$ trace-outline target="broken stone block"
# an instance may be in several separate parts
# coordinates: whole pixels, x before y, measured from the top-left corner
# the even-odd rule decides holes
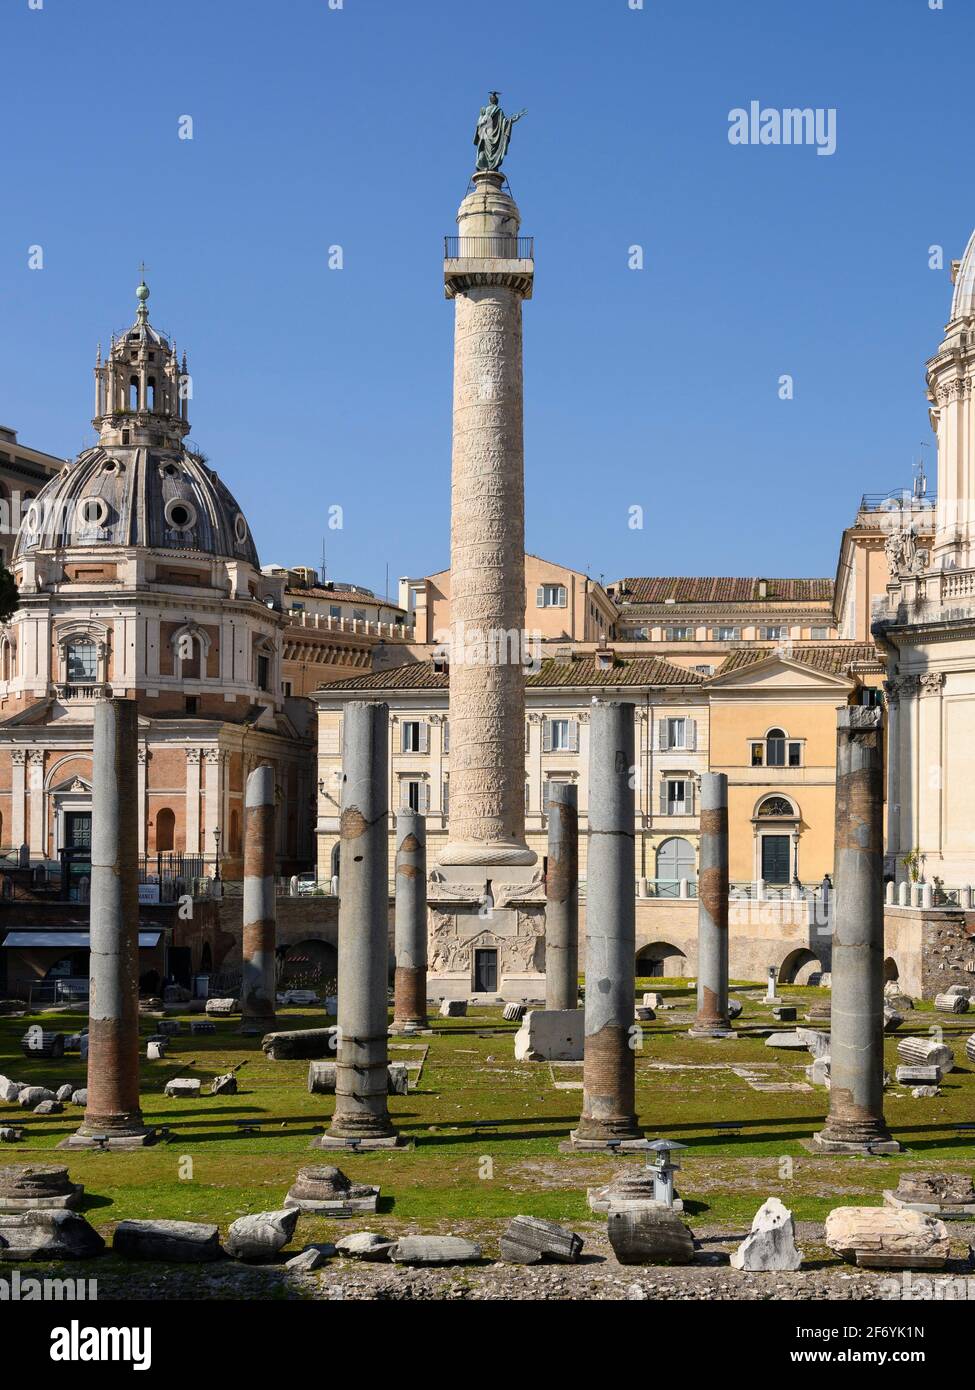
[[[335,1094],[337,1070],[337,1061],[318,1061],[314,1060],[309,1063],[307,1087],[310,1094]],[[387,1094],[408,1094],[409,1084],[409,1075],[407,1067],[402,1063],[389,1063],[387,1067]]]
[[[209,1223],[163,1220],[124,1220],[117,1225],[113,1237],[113,1250],[125,1258],[193,1263],[213,1261],[222,1257],[222,1252],[219,1242],[219,1228]]]
[[[37,1104],[48,1100],[52,1101],[56,1098],[54,1092],[42,1086],[25,1086],[20,1092],[17,1098],[18,1103],[21,1107],[33,1109]]]
[[[214,1078],[210,1087],[210,1093],[213,1095],[236,1094],[238,1090],[238,1083],[236,1074],[233,1071]]]
[[[182,1023],[177,1019],[162,1019],[156,1025],[156,1032],[161,1035],[165,1036],[172,1035],[179,1035],[182,1031]]]
[[[173,1078],[164,1086],[164,1094],[171,1097],[189,1098],[199,1096],[201,1092],[201,1083],[199,1079],[191,1078]]]
[[[58,1088],[55,1094],[56,1100],[60,1102],[70,1101],[73,1091],[73,1087],[69,1084],[65,1084]]]
[[[335,1247],[328,1245],[311,1245],[285,1262],[284,1268],[299,1273],[313,1271],[326,1263],[329,1255],[335,1253]]]
[[[943,1074],[951,1071],[954,1066],[954,1055],[950,1047],[931,1038],[915,1037],[907,1037],[900,1040],[897,1045],[898,1058],[905,1064],[916,1066],[938,1066]]]
[[[468,1000],[452,1000],[444,999],[441,1003],[439,1011],[440,1017],[449,1018],[465,1017],[467,1014]]]
[[[672,1208],[662,1203],[649,1202],[627,1207],[611,1207],[608,1213],[608,1236],[618,1262],[622,1264],[690,1264],[694,1253],[693,1240],[689,1229]]]
[[[773,1016],[780,1022],[794,1022],[797,1018],[798,1011],[796,1006],[792,1005],[780,1005],[772,1009]]]
[[[372,1262],[387,1260],[396,1242],[372,1232],[357,1232],[343,1238],[336,1242],[336,1253],[354,1258]]]
[[[263,1035],[261,1047],[270,1060],[302,1060],[336,1058],[336,1026],[322,1028],[274,1032]]]
[[[163,1040],[155,1040],[151,1039],[147,1042],[146,1051],[147,1060],[164,1060],[166,1056],[167,1043]]]
[[[548,1261],[563,1263],[574,1263],[579,1260],[584,1241],[578,1234],[553,1222],[529,1216],[517,1216],[511,1221],[501,1237],[500,1246],[501,1259],[507,1263],[532,1264]]]
[[[916,1099],[938,1097],[941,1093],[940,1087],[935,1085],[922,1085],[911,1088],[911,1096]]]
[[[587,1198],[590,1209],[594,1212],[607,1212],[611,1210],[637,1207],[656,1202],[657,1185],[652,1168],[645,1165],[630,1162],[618,1171],[608,1184],[595,1188],[587,1188]],[[677,1212],[683,1211],[683,1202],[675,1191],[671,1209]]]
[[[317,1212],[324,1216],[335,1218],[344,1218],[365,1212],[375,1212],[381,1187],[362,1184],[353,1184],[340,1169],[331,1165],[311,1165],[300,1169],[284,1201],[284,1207]]]
[[[205,1011],[208,1015],[229,1016],[239,1012],[239,1001],[233,998],[208,998],[205,1005]]]
[[[190,1021],[190,1032],[195,1035],[214,1034],[216,1031],[216,1025],[211,1019],[194,1019]]]
[[[806,1078],[813,1084],[829,1087],[830,1081],[830,1054],[816,1056],[810,1066],[805,1069]]]
[[[510,1003],[505,1005],[502,1015],[504,1020],[520,1022],[526,1011],[526,1005],[518,1003]]]
[[[63,1259],[87,1259],[98,1255],[105,1249],[105,1241],[80,1214],[69,1210],[32,1210],[15,1214],[0,1214],[0,1261],[12,1261]]]
[[[71,1099],[71,1103],[76,1106],[87,1107],[87,1088],[81,1088],[73,1092]]]
[[[33,1113],[42,1115],[62,1113],[63,1105],[56,1099],[42,1101],[33,1107]]]
[[[965,1051],[967,1059],[975,1064],[975,1032],[966,1040],[965,1047]]]
[[[248,1215],[235,1220],[229,1227],[226,1243],[227,1253],[238,1259],[258,1261],[269,1259],[278,1253],[292,1239],[300,1214],[299,1208],[287,1207],[279,1210]]]
[[[22,1131],[9,1126],[2,1126],[0,1129],[0,1142],[7,1143],[18,1142],[22,1137]]]
[[[58,1059],[64,1056],[65,1048],[65,1038],[63,1033],[45,1031],[36,1025],[27,1030],[21,1039],[21,1049],[25,1056],[31,1058]]]
[[[795,1224],[791,1213],[777,1197],[770,1197],[759,1209],[753,1220],[750,1234],[731,1256],[730,1265],[738,1270],[789,1271],[799,1270],[802,1257],[795,1243]]]
[[[968,1011],[970,1002],[967,993],[946,993],[935,995],[934,1004],[935,1009],[941,1012],[947,1012],[955,1014],[960,1014]]]
[[[729,998],[728,1003],[728,1016],[731,1021],[737,1018],[743,1013],[743,1002],[737,999]]]
[[[904,1021],[903,1015],[890,1007],[885,1007],[883,1011],[883,1029],[885,1033],[893,1033],[901,1026]]]
[[[910,1210],[885,1207],[839,1207],[830,1212],[826,1220],[824,1236],[826,1245],[846,1261],[867,1268],[943,1268],[949,1255],[949,1240],[947,1230],[943,1223],[931,1216]]]
[[[645,992],[642,998],[642,1006],[654,1009],[660,1008],[664,1002],[664,997],[658,992]]]
[[[419,1235],[401,1237],[390,1252],[390,1258],[394,1263],[412,1265],[427,1265],[438,1266],[465,1263],[481,1259],[481,1247],[465,1238],[453,1236],[429,1236]]]
[[[517,1061],[578,1061],[583,1059],[584,1041],[584,1009],[569,1010],[530,1010],[525,1014],[521,1027],[514,1039],[514,1056]]]
[[[641,1022],[654,1020],[656,1015],[653,1009],[647,1006],[637,1006],[635,1010],[635,1020]]]
[[[17,1101],[20,1094],[25,1087],[24,1083],[17,1083],[4,1076],[0,1076],[0,1100],[9,1103],[13,1103]]]
[[[796,1030],[772,1033],[765,1040],[765,1045],[774,1048],[788,1050],[805,1050],[806,1045]]]
[[[942,1079],[941,1068],[937,1066],[899,1065],[895,1072],[895,1079],[898,1084],[908,1086],[921,1085],[919,1086],[939,1085]]]
[[[946,1219],[970,1220],[975,1214],[975,1182],[966,1174],[919,1172],[906,1172],[901,1174],[896,1190],[883,1192],[885,1201],[889,1206],[905,1208]]]
[[[802,1041],[804,1046],[810,1051],[814,1058],[829,1056],[831,1041],[831,1035],[828,1031],[806,1028],[798,1028],[795,1033]]]

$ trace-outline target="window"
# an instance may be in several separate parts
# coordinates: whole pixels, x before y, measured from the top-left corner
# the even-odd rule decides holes
[[[662,718],[658,724],[658,747],[661,752],[670,749],[693,751],[696,747],[696,720],[682,716]]]
[[[97,650],[94,642],[86,637],[68,643],[65,650],[67,681],[80,683],[93,682],[97,679]]]
[[[761,640],[782,640],[784,633],[783,625],[773,624],[760,627],[759,634]]]
[[[549,814],[550,796],[550,788],[554,785],[566,785],[569,779],[563,778],[544,778],[542,790],[542,808],[543,814]]]
[[[442,726],[442,752],[445,754],[449,753],[450,745],[450,730],[449,719],[445,717]]]
[[[442,799],[442,814],[445,816],[449,815],[449,778],[444,778],[442,782],[442,787],[441,791]]]
[[[796,813],[791,803],[787,798],[780,796],[770,796],[763,801],[758,808],[757,815],[761,817],[778,818],[795,818]]]
[[[139,387],[137,375],[130,378],[129,389],[129,410],[134,412],[138,410],[139,406]]]
[[[830,634],[830,627],[817,625],[810,628],[810,638],[813,640],[825,640],[829,638]]]
[[[665,629],[665,640],[670,641],[688,641],[692,640],[692,630],[690,626],[681,624],[672,626]]]
[[[164,507],[164,516],[169,527],[173,530],[179,532],[189,531],[196,523],[196,509],[187,499],[169,498]]]
[[[756,767],[760,767],[764,765],[764,743],[760,742],[755,742],[751,744],[751,766]]]
[[[257,657],[256,668],[256,678],[258,687],[264,691],[270,690],[270,658],[266,655],[260,653]]]
[[[722,641],[731,641],[740,639],[741,632],[740,628],[735,626],[720,625],[713,630],[713,636],[715,640]]]
[[[400,786],[400,809],[409,810],[419,813],[425,813],[429,806],[429,786],[424,782],[417,779],[402,779]]]
[[[661,783],[659,809],[661,815],[693,815],[694,790],[693,781],[689,778],[665,778]]]
[[[787,746],[787,764],[791,767],[797,767],[801,766],[801,756],[802,746],[800,742],[789,742]]]
[[[329,617],[335,619],[340,619],[342,615],[341,612],[341,606],[332,604],[329,609]]]
[[[413,720],[407,720],[401,724],[401,752],[406,753],[426,753],[428,749],[428,727],[425,721]]]
[[[554,584],[544,584],[537,587],[536,596],[536,607],[567,607],[567,591],[565,586]]]
[[[293,682],[289,680],[282,681],[282,693],[285,698],[291,698],[293,695]]]
[[[543,752],[578,752],[578,721],[567,719],[546,719],[543,728]]]
[[[189,696],[185,698],[186,713],[189,715],[197,715],[199,711],[199,697],[195,696]]]
[[[365,621],[366,617],[366,613],[364,608],[353,608],[353,621]]]
[[[785,733],[780,729],[771,729],[766,736],[766,765],[772,767],[780,767],[785,765]]]

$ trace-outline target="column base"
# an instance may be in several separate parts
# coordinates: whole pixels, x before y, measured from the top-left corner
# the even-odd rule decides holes
[[[646,1152],[647,1141],[642,1132],[636,1131],[627,1136],[613,1135],[601,1135],[588,1131],[583,1135],[578,1129],[570,1132],[569,1140],[560,1142],[559,1152],[600,1152],[610,1154],[616,1154],[628,1152]]]
[[[437,865],[481,867],[519,865],[536,865],[538,855],[524,843],[516,841],[497,841],[493,842],[464,842],[448,843],[438,855]]]
[[[76,1132],[56,1145],[59,1150],[91,1150],[103,1152],[120,1151],[129,1151],[153,1145],[160,1140],[160,1131],[143,1127],[134,1127],[130,1130],[113,1129],[84,1125]]]
[[[801,1141],[802,1145],[811,1153],[820,1154],[849,1155],[873,1155],[894,1154],[902,1152],[902,1146],[887,1131],[881,1131],[874,1137],[852,1138],[844,1138],[840,1132],[824,1130],[816,1133],[810,1140]]]
[[[359,1151],[401,1149],[413,1149],[414,1143],[397,1133],[387,1136],[365,1136],[359,1137],[337,1136],[327,1132],[311,1141],[310,1147],[314,1149],[332,1151],[338,1150]]]

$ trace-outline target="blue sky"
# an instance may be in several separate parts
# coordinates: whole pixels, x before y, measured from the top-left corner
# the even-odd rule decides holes
[[[498,86],[506,109],[528,108],[504,165],[536,249],[536,296],[525,308],[527,547],[608,580],[624,574],[832,574],[840,529],[851,521],[861,493],[908,485],[921,444],[934,472],[922,373],[949,312],[949,260],[961,255],[975,219],[970,92],[975,6],[964,0],[782,0],[596,0],[343,0],[169,0],[164,7],[124,0],[1,0],[0,418],[32,445],[69,457],[90,443],[94,346],[132,321],[140,260],[148,263],[152,320],[187,348],[194,380],[192,434],[245,507],[264,562],[317,565],[325,536],[331,575],[382,588],[386,575],[430,573],[448,564],[452,307],[443,298],[440,255],[472,167],[472,126],[488,88]],[[756,100],[766,107],[836,108],[837,152],[825,158],[810,147],[732,146],[728,112]],[[628,269],[628,247],[643,246],[644,270]],[[31,245],[43,246],[44,270],[27,269]],[[945,269],[929,269],[930,245],[943,245]],[[343,247],[344,269],[328,270],[331,244]],[[781,375],[794,377],[794,400],[779,399]],[[182,115],[193,117],[193,140],[177,138]],[[343,507],[343,529],[327,529],[332,505]],[[632,505],[644,507],[643,530],[628,527]]]

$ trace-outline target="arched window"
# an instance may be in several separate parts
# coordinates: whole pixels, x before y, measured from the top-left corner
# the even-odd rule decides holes
[[[89,638],[83,637],[69,641],[65,647],[66,676],[69,683],[91,683],[97,679],[97,645]]]
[[[796,818],[796,811],[792,804],[787,798],[780,796],[769,796],[759,806],[757,812],[758,817],[775,818]]]
[[[670,837],[660,844],[656,853],[656,879],[657,897],[677,897],[680,891],[679,886],[682,880],[694,881],[696,877],[696,865],[694,845],[684,837]]]
[[[175,814],[171,808],[162,808],[156,814],[156,851],[174,851],[175,831]]]
[[[128,409],[134,412],[139,410],[139,385],[137,376],[131,376],[129,386],[129,400]]]
[[[147,407],[149,411],[155,410],[156,386],[154,378],[149,378],[147,384]]]
[[[780,767],[785,765],[785,750],[786,736],[783,730],[778,728],[774,728],[769,730],[766,736],[766,764],[771,767]]]

